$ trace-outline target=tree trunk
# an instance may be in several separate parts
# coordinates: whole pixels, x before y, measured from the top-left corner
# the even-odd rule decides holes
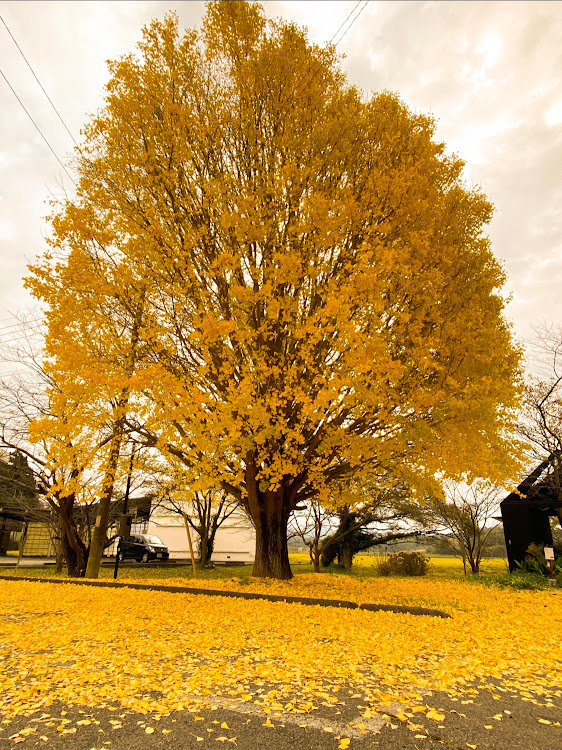
[[[472,574],[479,574],[480,559],[481,557],[480,553],[474,553],[474,550],[470,550],[469,555],[469,562],[471,569]]]
[[[55,556],[56,560],[55,571],[57,573],[61,573],[65,562],[65,558],[63,546],[64,530],[62,522],[59,514],[57,519],[53,537],[53,542],[55,550]]]
[[[353,553],[350,536],[344,538],[341,551],[341,559],[344,569],[349,571],[352,569]]]
[[[256,545],[255,560],[253,568],[253,577],[265,577],[288,580],[292,578],[292,573],[289,562],[287,536],[287,529],[289,513],[288,503],[282,488],[274,492],[267,491],[255,496],[250,506],[250,510],[256,531]]]
[[[63,550],[61,545],[59,540],[59,543],[55,547],[55,574],[61,574],[64,566],[65,559]]]
[[[200,542],[199,544],[200,548],[200,564],[203,566],[207,565],[209,561],[208,544],[208,536],[207,529],[201,525]]]
[[[83,566],[83,560],[80,560],[80,556],[76,549],[73,548],[70,543],[67,535],[65,534],[62,541],[63,551],[67,567],[67,573],[69,577],[83,577],[84,573]]]
[[[321,555],[319,547],[316,547],[313,554],[311,552],[311,555],[315,573],[320,573],[320,559]]]
[[[67,566],[67,572],[69,577],[83,577],[85,573],[87,558],[87,550],[82,540],[79,535],[73,513],[74,503],[73,495],[65,497],[58,497],[59,518],[61,523],[62,537],[61,541],[63,553]]]
[[[112,441],[103,485],[103,491],[98,506],[95,525],[90,546],[90,551],[85,576],[94,579],[98,578],[103,552],[105,547],[110,506],[120,454],[123,430],[122,418],[116,428],[116,433]]]
[[[207,556],[207,563],[210,564],[212,560],[212,556],[214,551],[214,546],[216,534],[219,527],[218,521],[218,517],[211,522],[211,528],[207,532],[206,552]]]
[[[90,549],[90,551],[85,577],[94,579],[98,577],[106,538],[111,497],[111,493],[106,491],[100,499]]]
[[[207,552],[209,564],[211,561],[214,550],[215,537],[216,533],[216,528],[209,536],[207,543]]]
[[[464,575],[466,578],[467,572],[467,560],[465,552],[463,551],[462,558]]]

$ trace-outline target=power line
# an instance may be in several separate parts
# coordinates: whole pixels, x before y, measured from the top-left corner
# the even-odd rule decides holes
[[[37,124],[8,80],[1,68],[0,69],[0,73],[23,109],[46,144],[57,161],[74,185],[76,186],[77,184],[64,165]]]
[[[340,26],[331,38],[328,43],[328,44],[332,43],[332,42],[339,32],[356,9],[360,4],[362,0],[358,0],[358,1],[348,15],[341,24]],[[337,45],[341,39],[336,43],[336,47]]]
[[[369,0],[365,0],[363,7],[361,8],[359,12],[337,42],[336,41],[335,46],[341,43],[341,42],[346,35],[363,12],[367,6]],[[357,7],[358,3],[351,12],[353,13]],[[330,41],[332,41],[339,31],[339,28],[338,31]],[[341,25],[340,28],[341,30]]]
[[[78,146],[77,142],[48,94],[41,83],[18,43],[1,15],[0,14],[0,19],[4,25],[10,36],[30,70],[45,96],[51,105],[65,129],[76,146]]]
[[[293,90],[292,94],[289,94],[279,110],[281,114],[285,106],[291,98],[295,98],[300,92],[302,84],[306,85],[310,84],[322,68],[322,64],[317,61],[316,68],[307,82],[306,79],[312,72],[312,67],[303,75]],[[339,27],[326,44],[325,46],[331,44],[336,37],[363,0],[358,0]],[[364,5],[349,25],[338,41],[333,45],[336,47],[338,46],[359,17],[367,5],[368,0],[364,0]]]
[[[358,13],[344,32],[336,44],[336,46],[341,42],[350,29],[360,16],[363,12],[367,6],[368,0],[365,0],[364,4]],[[336,136],[335,140],[331,143],[328,144],[330,151],[330,155],[337,143],[338,139],[346,133],[350,126],[348,125],[345,129],[341,130]],[[352,11],[352,14],[357,7],[357,4]]]

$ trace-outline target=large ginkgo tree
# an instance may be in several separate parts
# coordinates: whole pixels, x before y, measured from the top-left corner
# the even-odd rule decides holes
[[[479,189],[466,187],[462,178],[463,162],[436,140],[433,119],[410,111],[395,94],[386,92],[367,97],[345,79],[334,48],[314,46],[295,24],[268,20],[257,2],[211,2],[200,30],[180,32],[175,15],[148,25],[136,52],[110,64],[105,105],[85,129],[75,163],[80,177],[76,195],[54,210],[50,251],[33,268],[28,283],[46,307],[48,359],[88,401],[88,377],[98,406],[72,410],[77,434],[87,433],[88,420],[103,412],[107,430],[115,418],[114,458],[126,431],[184,465],[194,489],[220,485],[237,498],[254,522],[256,533],[255,575],[290,578],[286,522],[299,503],[314,496],[329,504],[332,484],[354,474],[403,482],[420,493],[444,476],[502,476],[510,459],[509,432],[518,393],[520,355],[503,314],[504,273],[484,232],[493,208]]]

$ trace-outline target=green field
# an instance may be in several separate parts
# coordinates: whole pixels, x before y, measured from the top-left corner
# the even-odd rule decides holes
[[[121,567],[119,571],[119,579],[146,581],[183,578],[187,581],[193,578],[193,571],[191,565],[175,565],[168,567],[161,567],[143,564],[134,564]],[[361,579],[377,577],[376,565],[382,556],[374,555],[359,555],[354,558],[353,569],[349,572],[338,566],[322,568],[319,576],[348,575]],[[426,578],[446,580],[459,580],[464,578],[463,568],[461,559],[450,556],[430,556],[430,563]],[[252,565],[230,566],[219,565],[210,569],[198,569],[197,575],[200,580],[237,580],[241,586],[252,576]],[[0,569],[0,574],[17,575],[32,577],[65,577],[67,573],[55,574],[54,566],[32,568],[21,567]],[[506,560],[502,558],[486,558],[481,565],[481,578],[483,582],[506,574],[508,570]],[[296,577],[314,572],[307,553],[291,553],[290,558],[293,572]],[[100,579],[108,580],[113,578],[113,566],[103,566],[100,571]],[[480,578],[469,575],[468,579]]]

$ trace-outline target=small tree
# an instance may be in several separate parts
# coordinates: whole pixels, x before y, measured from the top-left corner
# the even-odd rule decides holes
[[[51,404],[48,390],[56,390],[56,383],[45,369],[40,352],[42,344],[38,321],[30,317],[20,320],[21,329],[17,344],[6,347],[2,353],[3,359],[14,367],[11,375],[0,380],[0,445],[11,451],[17,451],[24,456],[33,475],[35,487],[51,512],[49,521],[57,555],[57,570],[61,569],[64,560],[69,576],[84,576],[88,551],[80,533],[74,514],[75,503],[83,497],[84,485],[79,486],[82,473],[76,460],[52,462],[51,457],[55,444],[62,442],[68,458],[72,448],[65,433],[32,442],[30,427],[38,419],[50,420]],[[72,490],[66,483],[74,484]]]
[[[535,327],[535,337],[529,347],[535,374],[527,378],[518,430],[527,443],[529,463],[536,465],[549,456],[549,461],[545,475],[541,480],[549,485],[561,501],[561,505],[558,511],[558,520],[562,526],[562,326],[551,326],[544,325]]]
[[[216,533],[223,523],[240,509],[239,503],[224,491],[211,489],[204,491],[194,491],[190,500],[184,496],[180,498],[176,492],[168,492],[159,502],[160,506],[183,517],[198,535],[198,541],[199,563],[204,566],[210,563],[214,548]]]
[[[356,511],[346,506],[339,509],[338,516],[339,524],[334,534],[325,539],[322,551],[321,562],[323,566],[331,565],[335,560],[347,570],[351,570],[354,556],[359,553],[379,545],[386,544],[393,541],[402,540],[418,536],[422,530],[416,527],[407,529],[399,522],[406,520],[405,516],[380,509],[366,508]]]
[[[412,500],[406,486],[387,477],[372,477],[360,481],[354,480],[338,483],[333,489],[332,496],[326,508],[316,498],[308,503],[305,511],[294,515],[290,523],[290,534],[300,537],[309,548],[309,553],[316,572],[337,560],[347,570],[351,569],[355,555],[374,546],[419,535],[422,531],[420,523],[420,509]]]
[[[111,457],[115,443],[115,429],[110,420],[99,420],[94,428],[83,432],[81,420],[73,431],[73,412],[89,412],[95,405],[80,400],[84,383],[69,385],[64,378],[57,379],[57,372],[45,366],[41,351],[42,341],[37,320],[31,317],[21,320],[21,333],[17,344],[6,348],[2,353],[4,359],[15,367],[11,374],[0,380],[0,446],[22,457],[32,475],[37,492],[44,502],[40,520],[49,523],[57,557],[57,571],[66,563],[69,576],[85,576],[97,516],[101,505],[97,490],[102,487],[101,500],[110,498],[103,510],[111,521],[111,498],[116,476],[108,485],[108,466],[105,460],[108,450]],[[101,553],[111,542],[105,533],[100,537]],[[119,450],[123,439],[122,434],[119,440]]]
[[[465,576],[467,571],[467,563],[473,575],[479,573],[481,558],[486,548],[491,541],[491,533],[498,526],[497,522],[491,523],[494,513],[498,512],[499,502],[504,492],[503,488],[484,481],[475,481],[471,485],[464,487],[451,483],[446,483],[445,498],[434,498],[428,510],[428,517],[433,519],[434,523],[442,528],[444,542],[454,553],[462,558]]]
[[[327,535],[334,527],[336,520],[334,513],[326,510],[316,498],[312,498],[305,507],[294,513],[289,522],[288,533],[288,538],[299,537],[308,548],[310,560],[315,572],[319,573],[321,557],[326,545],[332,537]]]

